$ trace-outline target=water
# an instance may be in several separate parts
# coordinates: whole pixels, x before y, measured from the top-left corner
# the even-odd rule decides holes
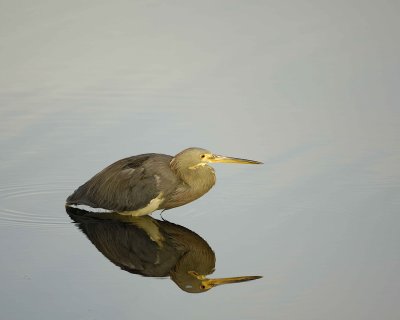
[[[0,243],[1,261],[0,311],[2,319],[99,319],[140,317],[147,319],[202,318],[229,319],[399,319],[400,217],[400,145],[398,84],[399,80],[398,5],[393,2],[347,2],[331,4],[319,2],[195,2],[175,3],[137,1],[103,4],[93,1],[48,3],[44,1],[18,3],[2,1],[0,36]],[[149,152],[174,154],[189,146],[204,147],[217,153],[263,161],[263,166],[216,165],[217,185],[200,200],[162,214],[165,219],[200,236],[216,254],[215,277],[260,275],[264,278],[248,282],[220,286],[200,294],[188,294],[169,278],[145,277],[121,270],[95,247],[67,214],[64,207],[66,197],[78,186],[107,165],[122,157]],[[152,218],[161,219],[158,212]]]

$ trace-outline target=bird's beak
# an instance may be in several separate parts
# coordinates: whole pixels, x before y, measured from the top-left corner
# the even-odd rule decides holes
[[[237,158],[224,156],[220,155],[215,155],[213,154],[208,157],[208,161],[211,163],[229,163],[248,164],[262,164],[262,162],[252,160]]]
[[[207,279],[203,280],[203,285],[205,285],[207,287],[213,287],[224,284],[229,284],[243,282],[254,280],[262,278],[261,276],[240,276],[240,277],[220,278],[211,279]]]

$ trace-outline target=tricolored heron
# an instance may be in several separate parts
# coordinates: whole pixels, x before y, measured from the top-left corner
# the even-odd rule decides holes
[[[67,213],[77,224],[80,229],[103,255],[120,268],[131,273],[138,274],[148,277],[169,277],[183,290],[190,293],[202,293],[218,285],[249,281],[261,278],[261,276],[246,276],[227,278],[207,278],[206,276],[214,272],[215,266],[215,254],[207,242],[191,230],[169,222],[157,220],[149,216],[136,217],[128,215],[121,215],[117,213],[106,213],[102,215],[95,214],[72,207],[67,207]]]
[[[229,163],[252,164],[261,164],[261,162],[250,160],[216,155],[207,150],[199,148],[187,148],[173,157],[168,155],[151,153],[134,156],[122,159],[110,165],[90,179],[67,198],[67,205],[85,205],[95,208],[100,208],[138,216],[145,215],[159,209],[169,209],[181,206],[199,198],[212,188],[216,180],[214,169],[207,164],[212,163]]]

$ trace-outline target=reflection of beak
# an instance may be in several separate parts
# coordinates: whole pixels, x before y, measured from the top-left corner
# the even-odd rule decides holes
[[[221,278],[209,279],[202,275],[194,271],[189,271],[188,273],[194,277],[201,281],[202,285],[204,285],[204,289],[209,289],[218,285],[236,283],[249,281],[259,279],[263,277],[261,276],[243,276],[239,277]]]
[[[251,160],[236,158],[232,157],[228,157],[219,155],[212,155],[208,157],[208,161],[212,163],[229,163],[248,164],[262,164],[262,162]]]
[[[221,278],[211,279],[207,279],[203,280],[203,284],[207,287],[212,287],[223,284],[229,284],[243,282],[254,280],[262,278],[261,276],[241,276],[241,277]]]

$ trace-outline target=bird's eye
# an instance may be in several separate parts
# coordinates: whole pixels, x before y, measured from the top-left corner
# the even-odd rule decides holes
[[[205,285],[201,285],[200,287],[201,289],[205,289],[206,288]]]
[[[205,158],[205,154],[202,154],[201,157],[202,159]]]

